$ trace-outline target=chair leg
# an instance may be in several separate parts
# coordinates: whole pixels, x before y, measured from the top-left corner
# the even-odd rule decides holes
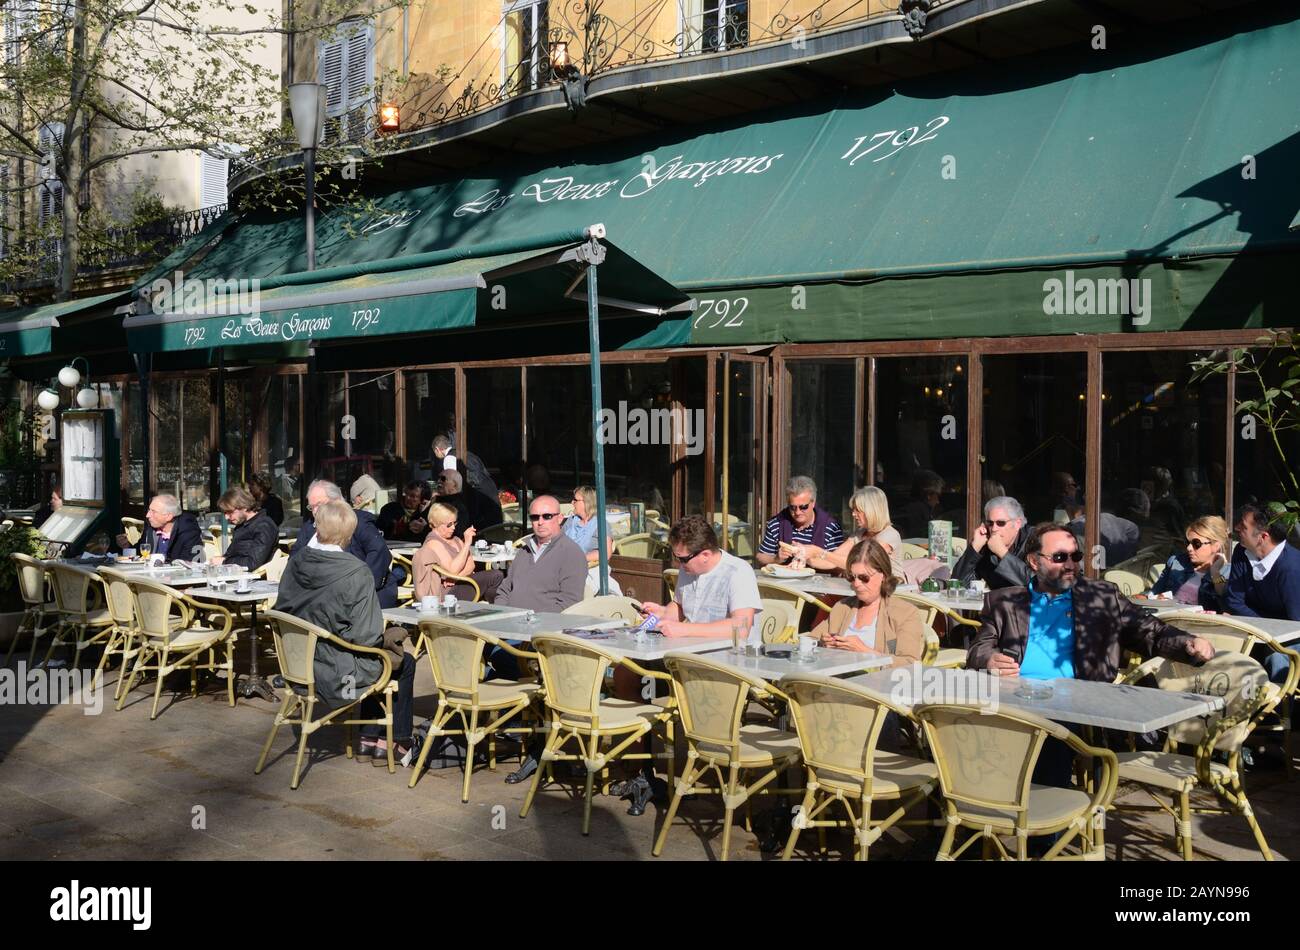
[[[129,693],[134,686],[136,678],[144,667],[146,660],[146,648],[143,642],[125,684],[117,698],[116,711],[121,711],[126,698]]]
[[[166,657],[165,654],[160,658],[156,681],[153,704],[150,718],[152,720],[156,719],[165,673],[170,671],[166,664]]]
[[[947,821],[944,834],[936,858],[938,860],[945,860],[949,858],[955,839],[957,828],[957,824],[952,821]],[[953,812],[949,806],[948,811],[948,818],[953,817]]]
[[[29,610],[22,619],[18,627],[15,631],[14,636],[10,643],[5,659],[6,666],[11,658],[20,637],[26,630],[26,626],[29,619],[31,619]]]
[[[662,851],[668,833],[684,794],[691,788],[703,768],[697,769],[693,766],[693,761],[688,755],[688,761],[683,776],[679,779],[677,784],[657,840],[652,851],[652,856],[658,856]]]
[[[303,716],[303,721],[293,775],[291,782],[291,790],[296,790],[300,784],[301,771],[310,732],[307,727],[310,711],[309,709]]]
[[[59,644],[63,628],[62,622],[60,622],[51,635],[50,643],[48,647],[44,658],[42,662],[42,666],[47,666],[55,648]]]
[[[392,693],[385,692],[383,706],[385,713],[386,723],[387,765],[390,775],[395,773],[394,743],[393,730],[393,711],[392,707],[393,697]]]
[[[225,667],[227,674],[228,705],[232,708],[236,705],[235,690],[235,684],[236,678],[234,670],[233,651],[233,643],[230,639],[226,641],[226,651],[227,655],[226,660]]]
[[[791,859],[800,831],[792,819],[791,830],[782,854],[782,860],[787,861]],[[814,788],[810,786],[806,790],[805,795],[797,813],[801,815],[806,816],[810,814],[815,802],[816,793]]]
[[[585,836],[589,835],[595,770],[587,765],[584,792],[584,803],[582,833]],[[599,739],[595,738],[593,743],[599,745]]]
[[[1187,861],[1193,860],[1192,843],[1192,834],[1190,820],[1190,792],[1185,790],[1180,794],[1179,805],[1179,813],[1177,833],[1181,852],[1183,859]]]
[[[1239,809],[1248,822],[1264,860],[1269,862],[1274,860],[1272,853],[1243,790],[1238,785],[1236,792]]]
[[[728,799],[724,803],[724,819],[722,849],[720,860],[724,862],[728,860],[729,849],[732,826],[734,815],[734,807],[731,803],[738,791],[739,781],[739,766],[733,762],[729,768],[729,775],[726,794]]]
[[[534,772],[530,787],[520,812],[520,818],[525,818],[530,809],[540,784],[541,778],[544,771],[549,772],[549,763],[548,754],[554,752],[561,742],[561,732],[557,729],[549,731],[538,767]]]
[[[296,694],[287,689],[281,705],[276,715],[271,729],[262,749],[254,774],[260,774],[264,767],[268,755],[279,729],[284,723],[288,709]]]
[[[471,709],[469,724],[465,732],[466,746],[462,793],[462,803],[467,803],[469,799],[470,787],[474,764],[474,748],[475,744],[473,733],[477,730],[478,716],[478,708]]]

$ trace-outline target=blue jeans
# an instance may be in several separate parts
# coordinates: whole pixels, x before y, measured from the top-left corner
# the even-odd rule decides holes
[[[413,727],[413,686],[416,669],[416,663],[409,653],[404,655],[398,669],[394,671],[394,677],[398,683],[398,689],[393,708],[393,741],[406,745],[411,738]],[[362,716],[368,718],[381,718],[383,709],[378,696],[372,695],[363,700],[360,706]],[[378,725],[366,725],[360,727],[359,732],[369,738],[377,738],[383,735],[382,727]]]

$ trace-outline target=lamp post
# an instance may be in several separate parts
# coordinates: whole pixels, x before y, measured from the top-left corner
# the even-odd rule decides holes
[[[327,91],[321,84],[312,82],[297,82],[289,85],[290,111],[297,138],[304,155],[305,181],[305,223],[307,270],[315,270],[315,225],[314,200],[315,151],[320,142],[323,131]]]

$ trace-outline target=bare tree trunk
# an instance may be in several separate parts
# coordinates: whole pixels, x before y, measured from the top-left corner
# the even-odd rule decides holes
[[[68,300],[75,284],[80,254],[79,228],[81,209],[82,176],[88,174],[84,169],[82,146],[82,137],[90,134],[84,100],[88,78],[86,72],[86,13],[84,4],[76,4],[72,34],[70,111],[66,118],[63,151],[64,164],[61,177],[63,188],[62,242],[59,279],[55,295],[57,301]]]

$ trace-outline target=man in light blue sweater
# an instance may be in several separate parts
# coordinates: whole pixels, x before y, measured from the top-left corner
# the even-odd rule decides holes
[[[1300,552],[1286,544],[1286,530],[1256,505],[1244,505],[1238,512],[1234,522],[1234,531],[1240,543],[1233,555],[1225,599],[1228,612],[1240,616],[1300,620]],[[1267,661],[1270,674],[1275,681],[1284,680],[1288,664],[1284,655],[1272,654]]]

